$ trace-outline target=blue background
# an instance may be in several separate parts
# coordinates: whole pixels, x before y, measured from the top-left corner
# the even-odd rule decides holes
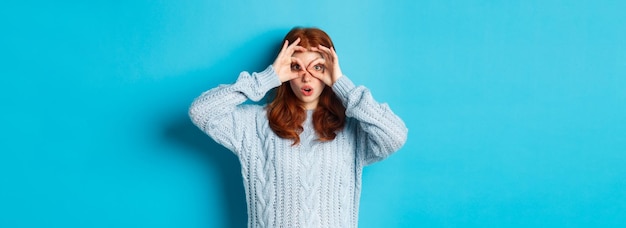
[[[365,168],[359,227],[613,227],[626,225],[626,14],[624,1],[340,1],[137,1],[25,1],[0,3],[0,93],[2,97],[0,153],[0,227],[243,227],[246,223],[245,198],[237,158],[194,127],[187,117],[187,108],[198,94],[221,83],[233,83],[240,71],[261,71],[274,60],[282,37],[292,26],[317,26],[327,31],[335,41],[343,70],[355,83],[368,86],[378,101],[387,102],[410,128],[408,143],[392,158]]]

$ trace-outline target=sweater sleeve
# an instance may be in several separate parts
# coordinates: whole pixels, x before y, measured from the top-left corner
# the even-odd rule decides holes
[[[258,101],[263,98],[269,90],[280,85],[281,83],[272,66],[270,65],[264,71],[257,73],[242,72],[234,84],[225,85],[221,85],[205,92],[195,99],[189,109],[189,114],[193,123],[217,142],[237,154],[239,154],[243,145],[245,137],[243,136],[246,130],[254,129],[255,123],[254,113],[250,109],[240,105],[247,100]]]
[[[368,89],[362,86],[356,86],[344,75],[334,83],[333,90],[341,100],[346,110],[346,116],[357,120],[357,139],[362,140],[359,144],[363,143],[366,147],[359,149],[358,153],[363,153],[361,156],[365,165],[371,164],[384,159],[394,152],[400,149],[406,141],[408,132],[404,122],[396,115],[393,113],[387,104],[376,102]]]

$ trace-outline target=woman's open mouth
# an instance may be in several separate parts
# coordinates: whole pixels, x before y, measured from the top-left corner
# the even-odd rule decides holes
[[[313,94],[313,88],[310,86],[306,86],[306,85],[302,87],[301,90],[304,96],[309,96]]]

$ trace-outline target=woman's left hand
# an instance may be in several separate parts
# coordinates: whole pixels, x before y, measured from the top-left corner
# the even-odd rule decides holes
[[[343,76],[342,72],[340,68],[338,58],[334,48],[330,48],[320,45],[317,47],[312,47],[311,50],[322,54],[323,58],[312,62],[307,66],[307,70],[313,77],[317,78],[322,81],[327,85],[332,87],[335,82],[341,77]]]

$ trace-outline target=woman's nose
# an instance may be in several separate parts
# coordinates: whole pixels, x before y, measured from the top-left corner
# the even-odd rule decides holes
[[[308,82],[310,81],[312,76],[308,71],[304,70],[301,73],[301,80],[304,82]]]

